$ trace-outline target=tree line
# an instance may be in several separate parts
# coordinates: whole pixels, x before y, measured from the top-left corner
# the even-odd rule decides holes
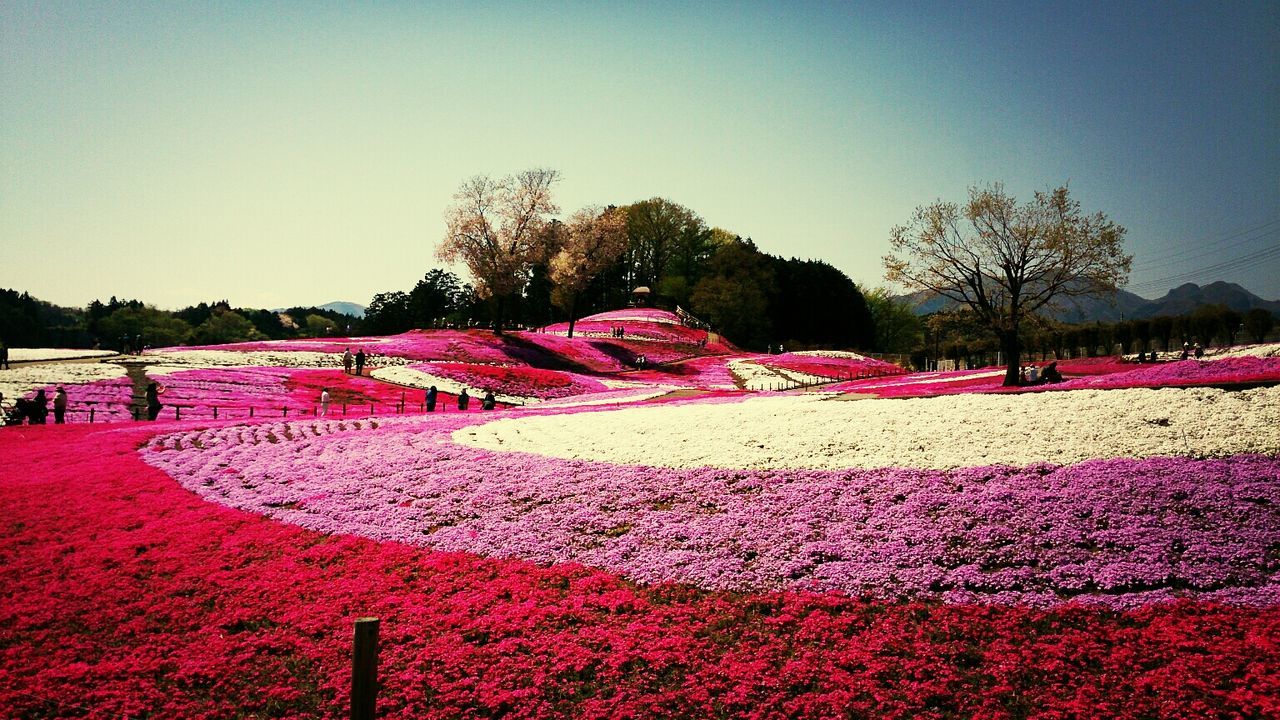
[[[643,301],[666,309],[683,308],[743,348],[762,350],[778,343],[794,348],[874,348],[876,333],[870,310],[859,287],[841,271],[822,261],[780,257],[761,252],[751,238],[708,225],[694,210],[658,196],[626,205],[587,206],[560,220],[552,191],[560,173],[536,168],[507,178],[477,176],[464,181],[446,214],[446,231],[436,253],[441,260],[466,267],[473,282],[468,284],[449,271],[433,268],[410,290],[379,293],[370,301],[365,321],[372,332],[393,333],[416,327],[481,324],[500,332],[509,327],[538,327],[568,321],[571,335],[577,318]]]
[[[204,302],[176,311],[166,311],[133,299],[120,300],[113,296],[106,303],[96,299],[84,308],[65,308],[34,298],[29,293],[4,288],[0,292],[0,339],[12,347],[98,347],[115,350],[136,349],[142,345],[156,347],[190,344],[201,345],[335,335],[363,332],[363,321],[359,318],[325,309],[312,307],[294,307],[278,313],[270,310],[232,307],[227,300]]]

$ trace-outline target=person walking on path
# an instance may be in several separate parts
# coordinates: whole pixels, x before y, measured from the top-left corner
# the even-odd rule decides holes
[[[326,386],[322,391],[320,397],[320,416],[327,416],[330,402],[330,395]]]
[[[437,388],[433,385],[428,390],[426,394],[426,408],[427,412],[434,412],[437,401],[438,393]]]
[[[495,397],[492,391],[487,389],[482,401],[482,409],[486,411],[490,411],[495,409]]]
[[[160,402],[158,397],[161,393],[161,389],[156,382],[151,382],[146,389],[146,401],[148,417],[148,421],[155,421],[157,418],[163,406]]]
[[[54,402],[54,408],[55,424],[65,424],[65,416],[68,398],[65,389],[59,385],[56,391]]]
[[[355,374],[358,376],[362,375],[363,368],[365,363],[365,355],[362,348],[357,351],[355,358]]]
[[[461,392],[457,397],[457,406],[459,411],[465,411],[468,409],[470,397],[464,387]]]
[[[342,362],[344,370],[344,374],[351,374],[353,361],[353,356],[349,348],[347,348],[342,357]]]
[[[46,423],[48,412],[47,397],[44,389],[40,389],[36,394],[32,402],[30,409],[30,423],[34,425],[38,424],[42,425]]]

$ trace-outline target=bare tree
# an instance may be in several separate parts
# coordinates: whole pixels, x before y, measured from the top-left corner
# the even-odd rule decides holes
[[[553,300],[569,314],[568,337],[572,338],[576,321],[576,303],[579,295],[596,275],[617,261],[628,245],[626,212],[617,208],[587,207],[574,214],[567,223],[564,243],[550,261],[551,279],[554,285]]]
[[[504,303],[523,288],[533,264],[545,256],[543,228],[549,216],[559,211],[552,198],[551,187],[561,176],[554,169],[538,168],[496,180],[479,174],[466,181],[454,196],[455,203],[446,211],[447,233],[437,249],[437,257],[446,262],[463,262],[474,279],[477,296],[491,299],[495,304],[495,331],[501,334],[504,316]]]
[[[913,290],[927,290],[971,308],[977,318],[996,335],[1008,363],[1004,386],[1019,384],[1020,333],[1024,321],[1055,301],[1073,297],[1111,292],[1127,280],[1133,257],[1121,252],[1125,230],[1101,212],[1086,216],[1064,186],[1049,192],[1037,192],[1032,201],[1020,206],[998,183],[984,188],[970,188],[970,201],[963,207],[943,201],[917,208],[909,224],[892,228],[891,254],[883,257],[887,279]]]

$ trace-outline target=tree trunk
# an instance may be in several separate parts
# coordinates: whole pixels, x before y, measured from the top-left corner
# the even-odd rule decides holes
[[[576,320],[575,310],[576,308],[576,296],[570,299],[568,310],[569,318],[568,332],[567,337],[571,339],[573,336]]]
[[[1020,344],[1017,332],[1015,331],[1000,335],[1001,350],[1006,356],[1006,373],[1003,383],[1004,387],[1016,386],[1020,384]]]
[[[493,299],[494,311],[494,315],[493,326],[495,335],[503,335],[504,305],[503,299],[495,294]]]

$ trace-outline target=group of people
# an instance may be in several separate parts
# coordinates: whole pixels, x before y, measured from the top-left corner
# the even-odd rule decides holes
[[[438,389],[433,385],[428,390],[426,396],[426,408],[427,412],[434,412],[438,399]],[[485,393],[481,401],[481,406],[483,410],[494,410],[496,406],[496,399],[494,394],[491,389],[486,389]],[[471,397],[464,387],[457,396],[457,409],[461,411],[465,411],[469,409]]]
[[[611,329],[611,334],[613,338],[622,339],[625,337],[625,327],[620,325],[618,326],[613,326]]]
[[[32,399],[20,398],[15,401],[14,405],[6,414],[4,419],[5,425],[19,425],[23,424],[38,425],[46,424],[49,411],[48,398],[45,389],[40,389]],[[65,424],[68,399],[65,389],[59,385],[56,390],[53,403],[54,424]],[[3,394],[0,394],[0,407],[3,407]]]
[[[427,412],[434,412],[438,403],[438,389],[433,385],[427,391],[425,397],[425,408]],[[324,417],[328,414],[331,398],[328,387],[323,387],[321,393],[319,414]],[[482,410],[494,410],[496,406],[496,399],[493,391],[487,389],[481,401]],[[464,387],[457,397],[457,409],[461,411],[469,410],[471,397]]]
[[[342,363],[344,368],[344,373],[351,374],[354,366],[354,375],[362,375],[366,359],[365,355],[362,348],[357,350],[357,352],[353,355],[349,347],[344,352],[342,359]]]
[[[1204,348],[1197,342],[1192,345],[1185,341],[1184,342],[1180,360],[1186,360],[1193,355],[1197,359],[1203,358],[1204,354]]]
[[[1020,368],[1020,385],[1035,385],[1061,383],[1064,379],[1057,367],[1057,360],[1049,362],[1044,368],[1034,365],[1025,365]]]

